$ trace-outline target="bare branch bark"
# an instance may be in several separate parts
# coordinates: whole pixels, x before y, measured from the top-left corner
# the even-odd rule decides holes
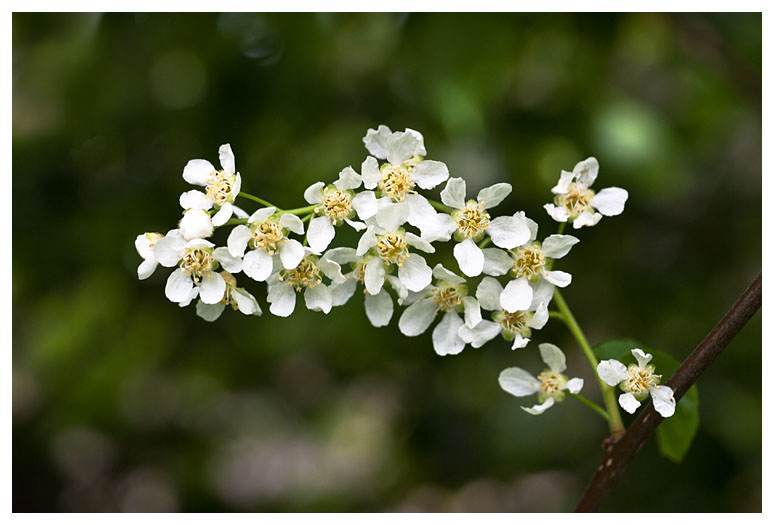
[[[762,277],[760,273],[725,315],[697,346],[666,384],[673,389],[676,401],[680,399],[751,318],[762,306]],[[619,440],[606,445],[604,457],[575,510],[579,512],[594,512],[598,509],[619,477],[623,474],[635,455],[639,452],[646,440],[663,420],[650,403],[642,411]]]

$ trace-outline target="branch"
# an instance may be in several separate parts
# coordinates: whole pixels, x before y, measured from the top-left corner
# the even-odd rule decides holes
[[[697,346],[673,375],[667,383],[673,390],[676,401],[680,399],[760,308],[762,303],[762,278],[760,273],[725,315]],[[614,484],[627,468],[635,455],[639,452],[646,440],[662,421],[662,417],[655,412],[651,403],[642,411],[620,439],[607,445],[603,459],[575,510],[579,512],[595,512],[605,499]]]

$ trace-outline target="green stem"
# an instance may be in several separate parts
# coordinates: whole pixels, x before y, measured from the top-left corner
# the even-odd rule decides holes
[[[559,224],[557,234],[563,234],[565,228],[567,223],[565,222],[563,222]]]
[[[246,224],[248,221],[248,219],[236,218],[232,218],[228,220],[221,226],[237,225],[240,224]]]
[[[569,394],[574,398],[593,410],[604,418],[605,420],[610,422],[610,417],[608,413],[601,407],[597,404],[579,394]]]
[[[238,194],[238,196],[249,199],[264,205],[264,206],[271,207],[275,207],[276,209],[276,206],[265,200],[242,191]]]
[[[443,204],[434,200],[428,199],[429,203],[438,211],[450,214],[457,210],[454,208],[450,207]]]
[[[554,295],[554,299],[566,325],[578,343],[586,357],[598,381],[606,408],[609,415],[609,426],[612,436],[619,437],[624,431],[624,427],[618,407],[615,395],[614,389],[601,380],[597,372],[597,368],[598,362],[586,337],[577,322],[561,293],[559,288],[555,288]]]
[[[296,215],[302,215],[312,213],[318,205],[314,204],[309,206],[287,210],[282,210],[281,213],[284,214],[288,214],[288,213]]]
[[[310,220],[314,217],[315,214],[314,213],[310,213],[301,219],[302,223],[306,222]]]
[[[558,319],[564,321],[565,319],[562,313],[561,313],[557,311],[549,311],[548,313],[550,318]]]
[[[479,248],[484,248],[488,246],[491,242],[491,238],[489,237],[487,237],[478,244]]]

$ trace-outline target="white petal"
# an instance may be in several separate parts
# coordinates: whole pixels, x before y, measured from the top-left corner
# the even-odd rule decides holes
[[[463,298],[464,313],[465,325],[472,329],[482,321],[481,309],[478,300],[473,297],[467,296]]]
[[[554,259],[562,258],[568,253],[573,246],[579,242],[579,239],[570,235],[564,235],[554,234],[545,239],[542,244],[542,249],[545,256]]]
[[[366,147],[371,154],[378,158],[383,159],[387,158],[386,143],[387,139],[392,135],[392,131],[386,125],[381,125],[376,129],[369,129],[363,140]]]
[[[378,225],[386,230],[391,232],[395,231],[406,222],[410,211],[407,202],[399,202],[395,203],[384,201],[382,203],[378,203],[379,209],[376,215],[376,221]]]
[[[135,246],[138,254],[144,259],[153,258],[153,249],[151,246],[151,239],[147,236],[154,234],[145,233],[137,236],[135,242]]]
[[[628,192],[623,189],[615,187],[611,187],[602,190],[591,198],[590,204],[603,215],[608,216],[614,216],[622,213],[626,202],[628,198]]]
[[[415,254],[410,254],[409,256],[398,269],[398,276],[402,283],[411,291],[420,291],[430,284],[432,279],[432,271],[422,256]]]
[[[325,250],[331,242],[335,236],[335,229],[330,220],[327,216],[320,216],[311,220],[307,234],[309,245],[315,252],[319,253]]]
[[[350,247],[338,247],[330,249],[326,253],[326,257],[330,260],[335,262],[341,265],[343,265],[357,261],[356,250]]]
[[[614,359],[600,361],[597,367],[597,373],[601,380],[610,386],[615,386],[629,377],[628,371],[626,366],[620,362]]]
[[[497,311],[501,310],[501,306],[500,297],[503,291],[503,288],[497,280],[491,277],[484,277],[480,283],[476,291],[476,296],[482,308],[491,311]]]
[[[190,184],[202,186],[206,185],[207,181],[212,175],[216,171],[213,165],[208,161],[200,159],[196,159],[188,162],[184,168],[183,175],[184,180]]]
[[[569,285],[572,281],[572,277],[569,273],[561,271],[552,271],[548,272],[544,272],[543,277],[545,280],[551,283],[556,286],[563,288]]]
[[[219,151],[219,160],[222,167],[225,173],[229,175],[233,175],[236,171],[235,162],[235,158],[231,147],[228,143],[220,146]]]
[[[536,312],[542,303],[548,307],[552,300],[555,287],[553,284],[545,280],[541,279],[536,283],[531,283],[531,287],[533,288],[533,300],[529,309]]]
[[[650,392],[655,410],[663,417],[666,418],[672,416],[675,411],[676,403],[673,390],[669,387],[664,385],[656,385],[650,389]]]
[[[321,311],[326,314],[331,311],[333,301],[331,293],[326,285],[316,285],[314,288],[308,288],[304,293],[305,304],[308,309],[314,311]]]
[[[306,202],[310,204],[317,204],[322,203],[324,199],[322,191],[326,184],[322,182],[316,182],[308,187],[304,192],[303,196]]]
[[[420,229],[422,238],[428,242],[443,241],[449,241],[457,228],[457,224],[451,216],[443,213],[436,213],[433,217],[421,222],[417,225],[413,224]],[[411,219],[411,213],[409,223],[412,224]]]
[[[334,182],[334,186],[341,191],[352,190],[360,186],[362,179],[360,175],[350,166],[349,166],[340,171],[338,180]]]
[[[645,368],[652,359],[652,355],[645,353],[642,349],[636,348],[631,350],[632,355],[635,357],[638,363],[639,367]]]
[[[561,176],[556,186],[551,189],[552,194],[563,194],[567,192],[570,184],[576,175],[572,172],[568,172],[564,170],[561,171]]]
[[[180,205],[184,210],[191,209],[196,209],[209,210],[213,205],[212,201],[208,200],[203,192],[196,190],[191,190],[181,194],[179,200]]]
[[[390,135],[387,139],[385,144],[385,148],[387,155],[387,161],[393,165],[398,165],[411,158],[422,144],[416,134],[405,132],[397,132]]]
[[[590,157],[576,164],[573,170],[573,174],[576,176],[578,181],[588,187],[592,185],[598,176],[599,164],[596,158]]]
[[[279,247],[279,253],[282,264],[285,269],[292,269],[299,265],[304,256],[305,251],[303,245],[295,239],[290,239]]]
[[[406,288],[397,276],[393,275],[387,275],[386,279],[391,286],[398,295],[398,304],[405,304],[410,292]],[[412,294],[417,293],[415,292],[411,292]]]
[[[517,397],[527,396],[537,392],[539,383],[537,379],[530,373],[518,367],[510,367],[502,371],[499,376],[499,383],[502,389],[511,394]]]
[[[536,405],[532,407],[521,407],[524,411],[532,415],[540,415],[555,404],[554,398],[550,398],[546,399],[543,403]]]
[[[426,253],[435,253],[435,249],[430,243],[414,234],[408,231],[405,235],[405,240],[408,245]]]
[[[227,222],[231,217],[233,213],[233,206],[230,202],[226,202],[221,205],[219,210],[212,218],[212,224],[217,227],[221,226]]]
[[[251,229],[244,225],[238,225],[231,231],[227,240],[227,246],[230,254],[235,257],[242,257],[249,241],[253,236]]]
[[[210,217],[205,211],[197,209],[192,209],[185,212],[183,218],[180,222],[180,231],[184,238],[188,240],[196,238],[205,238],[213,235],[213,225]]]
[[[637,400],[633,394],[629,393],[624,393],[619,396],[618,401],[621,407],[627,412],[631,414],[635,412],[641,403]]]
[[[353,295],[357,287],[357,280],[350,278],[340,282],[331,284],[329,287],[332,297],[332,306],[336,307],[346,304]]]
[[[514,214],[514,217],[524,221],[527,225],[530,232],[530,237],[528,243],[534,241],[537,237],[538,224],[534,221],[526,216],[524,212],[518,212]]]
[[[493,244],[501,248],[510,249],[527,243],[530,237],[530,231],[525,221],[511,216],[506,216],[493,219],[485,230],[492,240]]]
[[[359,232],[365,229],[367,226],[364,222],[355,221],[345,218],[344,221],[349,225],[356,231]]]
[[[497,248],[486,248],[482,250],[484,256],[483,273],[488,275],[495,276],[505,275],[513,266],[513,258],[506,252]]]
[[[385,278],[385,270],[384,265],[380,258],[373,258],[366,263],[364,270],[364,284],[369,294],[374,295],[378,294],[381,290],[383,286]]]
[[[464,349],[465,343],[458,335],[458,329],[463,326],[463,322],[455,311],[449,311],[444,316],[441,321],[434,329],[432,335],[432,340],[434,349],[437,354],[442,356],[447,355],[457,355]]]
[[[550,343],[543,343],[539,345],[539,349],[542,359],[551,370],[553,373],[562,373],[566,368],[566,359],[564,354],[557,346]]]
[[[239,194],[241,190],[242,180],[241,175],[237,172],[234,179],[234,183],[232,189],[231,196],[231,200],[233,203],[234,198]],[[237,214],[239,218],[247,218],[247,214],[243,217]],[[235,213],[237,213],[236,211],[235,209]]]
[[[220,317],[225,307],[224,303],[207,304],[201,300],[197,302],[196,308],[196,312],[199,317],[209,322],[213,322]]]
[[[543,207],[547,212],[555,221],[560,222],[567,222],[569,215],[567,209],[563,207],[559,207],[552,204],[545,204]]]
[[[404,310],[399,320],[399,329],[402,334],[411,337],[419,335],[425,332],[435,318],[436,311],[436,307],[432,301],[428,299],[422,299],[414,303]]]
[[[285,213],[280,216],[278,223],[282,228],[286,228],[295,233],[299,235],[304,234],[304,225],[301,219],[297,216],[289,213]]]
[[[257,249],[249,252],[243,257],[242,271],[249,277],[259,282],[265,281],[271,275],[273,266],[272,256],[263,250]]]
[[[458,334],[464,342],[470,344],[474,348],[479,348],[497,336],[501,333],[501,328],[499,324],[488,320],[481,320],[475,327],[471,328],[465,324],[458,329]]]
[[[445,281],[449,283],[456,284],[464,284],[467,280],[444,268],[439,262],[433,269],[432,273],[434,278]]]
[[[510,281],[506,286],[500,296],[500,303],[503,309],[510,313],[522,310],[527,310],[531,304],[533,291],[527,279],[522,277]]]
[[[241,208],[235,205],[233,205],[233,210],[235,215],[239,218],[244,219],[248,219],[250,215]]]
[[[200,299],[207,304],[214,304],[220,302],[224,296],[226,288],[226,283],[220,273],[214,272],[209,272],[209,274],[205,275],[199,284]]]
[[[466,185],[464,179],[457,177],[448,179],[445,188],[441,191],[440,196],[443,203],[447,206],[457,209],[462,209],[465,207]]]
[[[484,255],[482,251],[472,239],[467,239],[455,245],[453,252],[454,256],[458,263],[460,270],[466,275],[470,277],[474,277],[481,274],[484,266]]]
[[[345,278],[342,273],[340,265],[336,262],[328,257],[328,253],[325,253],[317,262],[317,266],[323,273],[327,277],[333,282],[343,282]]]
[[[249,223],[259,223],[264,221],[274,214],[276,211],[276,207],[265,207],[257,210],[252,214],[248,220]]]
[[[516,334],[513,339],[511,349],[513,350],[526,347],[530,340],[529,338],[526,338],[519,334]]]
[[[375,233],[374,234],[375,227],[369,226],[359,240],[357,247],[356,254],[359,257],[365,254],[372,248],[377,245],[377,239]]]
[[[532,329],[542,329],[545,325],[549,318],[547,304],[542,302],[539,305],[534,314],[528,323],[528,327]]]
[[[261,315],[262,311],[258,303],[253,295],[242,289],[237,288],[232,291],[232,297],[235,301],[240,312],[246,315]]]
[[[482,204],[485,209],[489,209],[494,207],[501,203],[512,191],[511,185],[507,183],[499,183],[483,189],[477,194],[477,201]]]
[[[434,188],[449,178],[449,171],[446,165],[442,162],[430,160],[424,160],[417,165],[412,172],[411,177],[414,182],[421,188],[426,190]]]
[[[382,289],[377,295],[367,294],[364,300],[366,315],[372,325],[376,327],[380,327],[388,325],[393,313],[394,306],[390,295],[386,290]]]
[[[230,254],[228,248],[224,247],[218,247],[213,252],[213,258],[220,263],[224,270],[232,274],[239,273],[242,269],[242,257],[235,257]]]
[[[364,191],[357,194],[353,199],[351,204],[360,219],[365,221],[374,216],[378,210],[377,200],[373,191]]]
[[[170,301],[178,303],[187,299],[193,287],[193,283],[191,277],[182,270],[183,269],[178,268],[170,274],[167,280],[165,288],[165,295]]]
[[[423,232],[426,225],[430,225],[435,221],[437,213],[428,200],[423,196],[419,194],[407,194],[405,200],[409,208],[409,215],[406,222],[416,227]]]
[[[417,141],[416,148],[414,154],[421,156],[425,156],[427,153],[424,146],[424,139],[423,135],[419,132],[415,130],[409,128],[405,128],[405,133],[411,134],[415,137]]]
[[[593,214],[587,211],[585,211],[580,215],[573,221],[573,225],[574,229],[579,229],[585,226],[594,226],[601,220],[602,216],[600,213]]]
[[[182,301],[178,303],[179,307],[183,308],[188,306],[192,301],[198,297],[199,293],[199,289],[197,286],[193,286],[188,296]]]
[[[296,294],[292,287],[284,283],[278,283],[268,288],[267,300],[270,304],[270,312],[275,315],[281,317],[287,317],[295,310]]]
[[[176,266],[185,253],[186,246],[186,242],[182,237],[175,235],[169,235],[157,241],[153,249],[154,258],[163,266],[168,267]]]
[[[377,187],[382,178],[377,159],[370,156],[363,161],[361,168],[363,183],[365,188],[371,190]],[[385,156],[380,156],[379,158],[385,158]]]
[[[213,248],[216,246],[209,241],[204,239],[197,238],[189,240],[186,244],[186,249],[201,248]]]
[[[582,390],[584,382],[583,378],[571,378],[566,384],[564,388],[568,390],[572,394],[578,394]]]
[[[151,258],[145,260],[138,266],[137,270],[138,278],[142,280],[146,279],[152,275],[157,267],[158,263],[155,259]]]

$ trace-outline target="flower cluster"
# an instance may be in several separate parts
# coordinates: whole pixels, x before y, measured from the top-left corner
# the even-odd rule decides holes
[[[511,214],[495,211],[513,193],[510,183],[498,183],[482,189],[470,199],[464,178],[451,176],[445,163],[428,159],[423,135],[412,129],[395,132],[383,125],[368,131],[362,140],[368,152],[358,171],[349,165],[340,171],[337,180],[314,182],[302,195],[308,206],[284,210],[242,191],[242,177],[236,170],[235,158],[229,143],[219,147],[220,171],[207,160],[195,159],[184,165],[183,180],[205,189],[185,191],[179,199],[183,212],[177,227],[165,233],[145,233],[136,238],[136,248],[143,261],[138,268],[139,279],[151,277],[158,265],[171,269],[164,292],[169,300],[184,307],[197,299],[196,314],[208,321],[216,321],[227,305],[247,315],[262,315],[258,300],[242,286],[249,281],[265,282],[270,313],[284,317],[293,314],[299,293],[303,295],[305,308],[327,314],[335,307],[346,304],[361,288],[366,316],[376,328],[389,325],[397,306],[402,308],[397,328],[408,337],[420,336],[432,326],[432,345],[437,355],[457,355],[469,345],[476,349],[500,335],[514,349],[527,347],[534,332],[546,325],[555,288],[569,286],[572,275],[552,268],[554,261],[566,256],[579,239],[560,233],[539,237],[537,223],[521,212]],[[621,214],[628,192],[618,188],[607,188],[596,194],[590,187],[597,177],[598,162],[592,157],[578,164],[572,172],[562,172],[552,203],[544,207],[556,222],[572,221],[575,228],[596,225],[602,216]],[[539,405],[524,410],[536,415],[581,389],[583,380],[564,377],[565,356],[557,347],[544,343],[538,347],[548,368],[536,378],[519,368],[504,369],[499,382],[506,391],[518,396],[538,393]],[[453,242],[454,266],[428,262],[439,243]],[[332,246],[338,229],[346,225],[360,234],[357,246]],[[238,196],[264,204],[250,215],[234,204]],[[628,386],[627,408],[644,397],[634,386]],[[221,247],[215,242],[216,230],[233,225]],[[437,189],[440,202],[432,198],[431,191]]]

